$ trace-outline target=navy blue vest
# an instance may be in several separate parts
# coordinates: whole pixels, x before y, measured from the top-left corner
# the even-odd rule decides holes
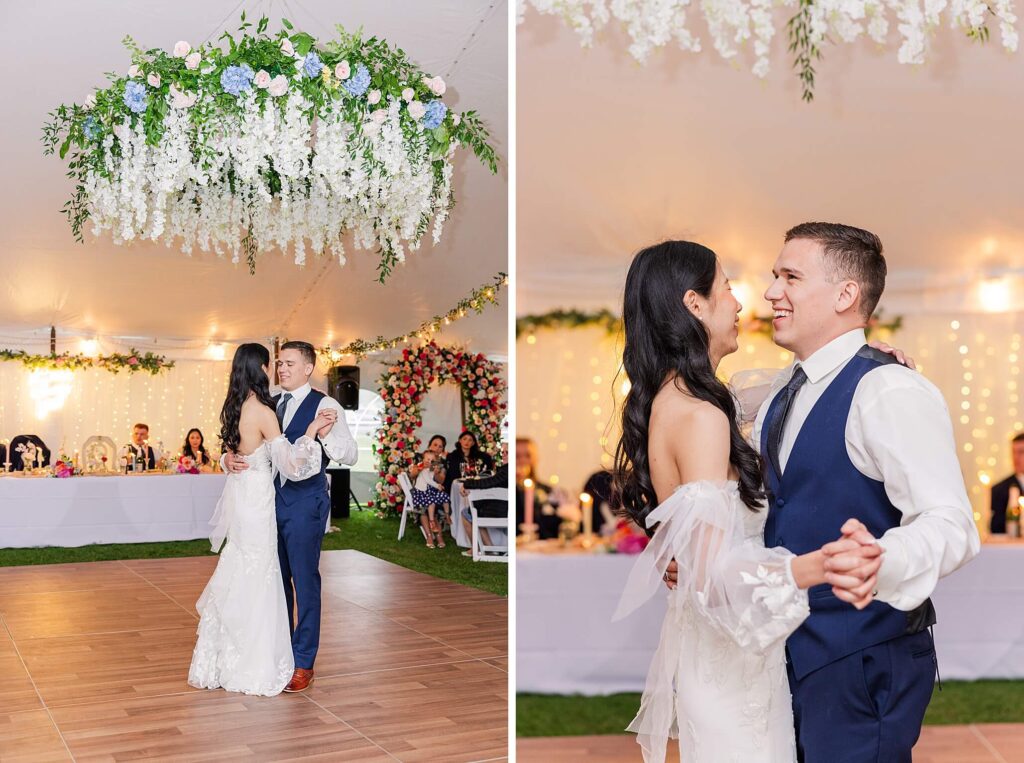
[[[302,481],[287,480],[282,487],[279,479],[275,479],[274,484],[277,497],[280,503],[289,506],[301,500],[314,496],[327,494],[326,470],[329,460],[326,453],[322,453],[320,472]],[[306,433],[307,428],[316,416],[320,401],[326,395],[312,388],[294,414],[284,433],[288,440],[293,443]],[[279,401],[280,395],[274,397],[275,406]]]
[[[764,459],[769,511],[763,535],[766,547],[783,546],[797,555],[812,552],[839,537],[841,525],[851,517],[859,519],[876,538],[900,524],[901,512],[888,500],[883,483],[862,475],[850,460],[846,446],[845,431],[854,394],[863,376],[883,364],[896,362],[893,357],[865,346],[839,372],[813,407],[799,433],[781,478],[767,460],[767,437],[772,419],[777,413],[780,395],[773,400],[761,428],[761,452]],[[936,620],[930,599],[912,612],[899,611],[877,600],[861,611],[835,597],[828,584],[809,589],[810,616],[787,640],[787,654],[798,679],[823,666],[865,648],[931,626]]]

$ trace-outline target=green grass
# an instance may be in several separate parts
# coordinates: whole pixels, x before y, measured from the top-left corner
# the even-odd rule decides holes
[[[516,715],[517,737],[580,736],[623,733],[639,707],[640,694],[624,693],[598,697],[527,694],[517,694]],[[1024,681],[981,680],[972,682],[944,681],[942,691],[935,690],[925,718],[925,725],[984,723],[1024,723]]]
[[[340,528],[340,532],[326,535],[322,546],[324,550],[354,549],[416,571],[501,595],[507,596],[508,565],[503,563],[475,563],[469,558],[461,556],[461,549],[448,537],[446,549],[427,549],[421,534],[415,525],[408,525],[403,541],[397,541],[398,519],[377,519],[371,511],[354,511],[350,519],[336,519],[331,522]],[[34,548],[0,549],[0,566],[33,565],[130,559],[183,557],[211,555],[208,540],[172,542],[94,545],[72,548]]]

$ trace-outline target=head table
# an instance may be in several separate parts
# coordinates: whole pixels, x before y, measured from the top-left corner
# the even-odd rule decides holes
[[[223,473],[207,474],[177,474],[149,472],[132,475],[90,475],[65,478],[14,476],[0,476],[0,547],[77,546],[99,543],[131,543],[197,539],[209,536],[209,522],[222,491],[226,477]]]
[[[534,552],[517,550],[517,692],[598,695],[642,690],[665,614],[666,594],[660,593],[622,622],[610,622],[635,555]],[[942,679],[1024,678],[1024,542],[985,542],[978,557],[940,582],[932,598],[939,618],[934,630],[940,671]]]

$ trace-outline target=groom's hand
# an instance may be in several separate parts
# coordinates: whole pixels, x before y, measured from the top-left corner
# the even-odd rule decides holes
[[[244,456],[241,456],[229,451],[223,455],[225,470],[230,473],[240,473],[250,468]]]
[[[877,582],[877,574],[882,564],[884,552],[864,525],[855,519],[850,519],[843,525],[841,538],[824,546],[825,562],[825,580],[832,585],[834,594],[840,599],[853,605],[861,610],[873,601]]]

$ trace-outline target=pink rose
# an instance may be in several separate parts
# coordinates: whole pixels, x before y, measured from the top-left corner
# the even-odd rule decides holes
[[[419,120],[425,115],[425,106],[422,102],[415,100],[408,104],[408,114],[414,119]]]
[[[411,88],[403,88],[401,95],[402,99],[408,103],[412,102],[415,97],[415,91]]]
[[[161,79],[158,73],[152,73],[147,77],[147,81],[152,87],[156,88],[160,87]]]
[[[139,66],[133,64],[128,71],[128,76],[133,78],[139,76],[141,72]]]
[[[288,38],[284,38],[281,42],[281,50],[286,54],[284,55],[293,56],[294,54],[294,49],[291,42]]]
[[[185,64],[187,69],[192,70],[197,69],[201,60],[201,54],[196,50],[185,57]]]
[[[367,97],[368,103],[371,105],[376,105],[381,101],[382,95],[380,90],[375,89],[370,91]]]
[[[173,56],[176,58],[184,58],[191,52],[191,45],[186,41],[178,41],[175,45],[173,51]]]
[[[271,96],[278,97],[283,95],[287,92],[288,86],[287,78],[283,75],[278,75],[272,79],[268,87],[268,92]]]
[[[424,80],[424,84],[436,95],[441,96],[445,94],[446,90],[446,84],[440,76],[436,76]]]
[[[128,359],[128,364],[132,366],[138,365],[139,362],[137,358],[133,356]]]
[[[344,80],[350,76],[351,70],[348,61],[340,61],[335,68],[334,73],[337,79]]]
[[[254,75],[253,83],[257,88],[264,89],[268,88],[271,82],[271,75],[265,70],[261,69]]]

